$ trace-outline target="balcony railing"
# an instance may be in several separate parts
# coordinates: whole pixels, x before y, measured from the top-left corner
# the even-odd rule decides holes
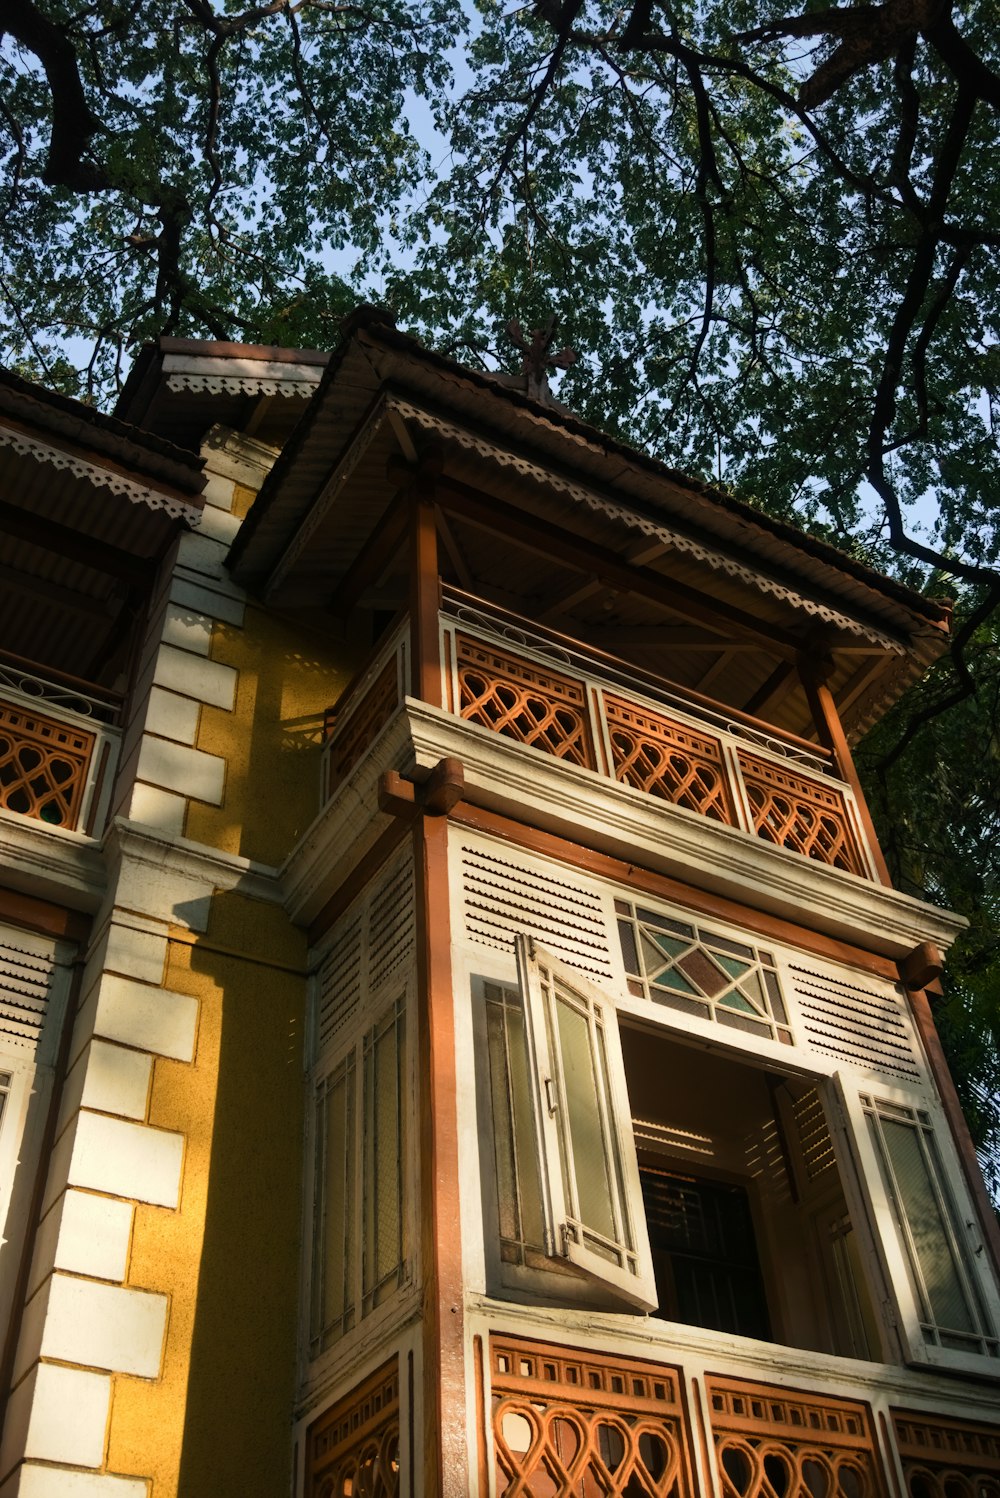
[[[678,1367],[505,1335],[488,1338],[488,1400],[482,1411],[484,1450],[490,1452],[496,1497],[569,1498],[580,1494],[698,1498],[696,1450],[714,1471],[709,1478],[723,1498],[885,1498],[897,1492],[895,1475],[886,1468],[870,1403],[817,1390],[792,1389],[736,1378],[694,1374],[702,1396],[685,1399],[685,1373]],[[1000,1489],[1000,1428],[891,1409],[883,1428],[888,1448],[894,1444],[912,1498],[995,1498]]]
[[[448,706],[462,718],[570,763],[586,767],[653,796],[838,869],[872,878],[873,869],[850,788],[834,776],[827,751],[714,704],[670,689],[605,658],[601,660],[450,593],[442,620]]]
[[[871,878],[875,874],[851,789],[835,775],[826,750],[691,694],[683,694],[608,658],[591,654],[449,591],[441,615],[442,698],[451,713],[566,763],[591,770],[708,819],[752,834],[764,841],[841,870]],[[324,802],[390,720],[407,691],[408,626],[402,621],[329,716],[324,776]]]
[[[61,682],[43,677],[8,658],[0,660],[0,808],[60,828],[91,833],[97,827],[109,794],[120,734],[111,724],[118,711],[112,699],[89,694],[66,679]]]

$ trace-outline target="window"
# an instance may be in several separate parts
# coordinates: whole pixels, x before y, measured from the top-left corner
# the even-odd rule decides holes
[[[479,986],[485,1004],[501,1258],[506,1264],[535,1265],[548,1260],[562,1261],[611,1292],[612,1298],[647,1310],[656,1305],[651,1263],[640,1201],[639,1180],[615,1010],[612,1000],[579,974],[548,955],[527,938],[518,937],[520,990],[486,981]]]
[[[690,922],[617,899],[615,906],[629,993],[684,1013],[791,1045],[792,1037],[772,954],[750,943],[737,941]]]
[[[327,1350],[406,1281],[407,1267],[403,1202],[406,1150],[404,1096],[406,1084],[405,1001],[401,995],[320,1080],[315,1092],[314,1222],[309,1354],[314,1357]]]
[[[964,1223],[958,1218],[946,1187],[930,1116],[925,1110],[863,1094],[860,1099],[867,1128],[888,1198],[893,1207],[921,1336],[928,1347],[949,1352],[1000,1355],[996,1327],[985,1304],[972,1256],[982,1251],[981,1243],[969,1243],[973,1220]]]
[[[486,1220],[497,1228],[499,1265],[493,1271],[504,1292],[564,1304],[630,1306],[672,1320],[744,1336],[856,1356],[875,1356],[867,1337],[872,1316],[866,1287],[857,1283],[858,1263],[851,1219],[817,1091],[731,1056],[711,1053],[672,1032],[619,1024],[612,998],[524,938],[518,938],[519,986],[480,978],[475,985],[485,1077],[479,1098],[491,1121],[493,1177],[486,1187]]]

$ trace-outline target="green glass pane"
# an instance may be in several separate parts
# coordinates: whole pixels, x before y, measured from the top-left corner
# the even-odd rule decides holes
[[[656,947],[671,957],[678,957],[690,948],[690,942],[661,934],[656,934],[654,938]]]
[[[749,970],[751,964],[746,962],[714,952],[713,957],[731,977],[739,978]]]
[[[601,1081],[597,1073],[589,1025],[586,1017],[575,1005],[557,996],[556,1011],[568,1116],[565,1122],[572,1148],[573,1176],[567,1183],[570,1202],[576,1201],[580,1220],[602,1236],[614,1239],[615,1231],[612,1198],[613,1184],[609,1174],[609,1143],[604,1136],[599,1102]]]
[[[668,965],[669,960],[653,941],[648,938],[645,933],[641,933],[640,942],[641,970],[647,978],[653,978]],[[681,950],[685,950],[682,945]]]
[[[720,1005],[733,1010],[758,1016],[760,1012],[737,988],[717,1000]]]
[[[544,1237],[534,1115],[530,1087],[524,1019],[522,1009],[509,1007],[507,1013],[510,1077],[510,1105],[512,1110],[516,1197],[518,1220],[518,1237],[526,1246],[544,1250]]]
[[[696,995],[699,991],[676,969],[665,972],[657,978],[657,986],[671,988],[680,993]]]
[[[939,1327],[972,1333],[978,1329],[963,1284],[951,1239],[928,1163],[915,1127],[891,1119],[882,1119],[882,1130],[902,1200],[902,1207],[910,1230],[917,1259],[926,1288],[934,1321]]]

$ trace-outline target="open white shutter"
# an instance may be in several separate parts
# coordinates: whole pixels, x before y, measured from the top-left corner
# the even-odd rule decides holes
[[[519,975],[524,1001],[529,1064],[535,1105],[547,1251],[565,1258],[607,1286],[631,1306],[653,1311],[657,1303],[614,1000],[579,973],[546,953],[530,937],[516,938]]]

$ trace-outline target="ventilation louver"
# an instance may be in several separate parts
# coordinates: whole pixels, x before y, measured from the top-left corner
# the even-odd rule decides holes
[[[463,897],[466,934],[471,941],[496,948],[510,949],[518,932],[534,936],[550,953],[591,975],[607,978],[612,976],[605,919],[599,896],[555,877],[540,868],[513,862],[479,848],[463,847]]]
[[[319,1055],[323,1053],[357,1011],[363,997],[377,1001],[381,990],[412,957],[414,945],[413,885],[411,864],[408,858],[391,868],[337,923],[331,947],[324,958],[318,974],[317,1042]]]
[[[0,1048],[34,1053],[45,1024],[55,964],[52,960],[10,945],[0,945]]]
[[[898,995],[888,987],[865,984],[863,979],[853,982],[792,964],[790,973],[802,1016],[807,1041],[816,1049],[865,1071],[910,1080],[919,1080],[921,1073]]]

